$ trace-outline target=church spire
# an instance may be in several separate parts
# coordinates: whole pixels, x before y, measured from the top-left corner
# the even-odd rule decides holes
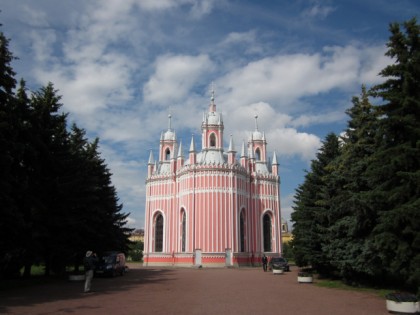
[[[258,115],[256,115],[254,116],[255,120],[255,130],[258,131],[258,123],[257,118],[258,120]]]
[[[235,152],[234,144],[233,140],[233,136],[231,134],[230,136],[230,140],[228,152]]]
[[[272,173],[276,175],[279,173],[279,164],[277,160],[276,152],[274,150],[273,157],[271,168]]]
[[[182,141],[180,141],[179,148],[178,147],[178,152],[177,156],[178,158],[183,157],[183,152]]]
[[[156,166],[154,166],[155,163],[153,155],[153,151],[151,149],[150,152],[148,163],[148,177],[150,178],[152,175],[156,170]]]
[[[190,152],[195,152],[195,149],[194,136],[192,136],[190,147],[189,152],[192,153]]]
[[[241,157],[246,157],[245,150],[245,142],[244,140],[242,144]]]
[[[274,152],[273,155],[272,165],[278,165],[277,159],[276,152]]]
[[[154,151],[150,150],[149,161],[148,159],[148,164],[154,164],[154,159],[153,152]]]

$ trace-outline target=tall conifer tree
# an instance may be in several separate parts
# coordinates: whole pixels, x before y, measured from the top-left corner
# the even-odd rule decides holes
[[[384,104],[379,107],[382,115],[379,126],[377,136],[380,142],[380,147],[375,153],[373,162],[368,170],[373,189],[372,197],[379,212],[378,224],[374,230],[374,239],[371,245],[380,258],[377,268],[383,268],[384,272],[395,277],[394,279],[408,283],[415,287],[420,288],[420,136],[420,29],[417,20],[413,19],[403,23],[403,31],[398,23],[391,24],[390,29],[391,35],[388,45],[387,55],[394,59],[394,63],[388,66],[380,73],[387,81],[372,88],[374,95],[383,99]]]
[[[16,131],[14,123],[16,119],[13,109],[14,96],[13,91],[16,86],[15,73],[11,67],[11,63],[15,58],[9,50],[9,40],[0,31],[0,219],[0,276],[14,274],[16,272],[13,260],[13,256],[21,252],[17,242],[20,235],[21,219],[16,201],[13,197],[15,188],[18,183],[16,176],[13,169],[14,159],[14,154],[17,149],[15,139]]]
[[[371,268],[368,262],[376,257],[366,245],[366,240],[370,235],[376,223],[377,217],[377,210],[367,197],[371,188],[366,174],[366,170],[370,163],[370,158],[376,149],[375,135],[377,128],[377,111],[370,103],[366,89],[363,85],[361,95],[352,99],[353,106],[346,111],[350,118],[348,126],[342,139],[341,155],[332,163],[334,171],[331,173],[330,180],[337,189],[337,193],[333,197],[330,212],[331,227],[329,229],[329,244],[324,249],[332,264],[344,278],[353,281],[358,277],[363,278],[374,275],[377,270]]]
[[[325,273],[331,272],[331,265],[323,249],[324,245],[329,242],[328,235],[328,229],[330,225],[329,214],[331,206],[331,200],[335,193],[335,188],[329,181],[329,175],[332,170],[330,165],[339,155],[339,142],[338,138],[335,134],[331,133],[327,135],[322,147],[317,154],[317,159],[312,161],[310,170],[305,177],[304,183],[300,185],[295,196],[295,206],[292,215],[294,240],[291,242],[294,249],[295,258],[298,265],[311,265],[320,272]]]

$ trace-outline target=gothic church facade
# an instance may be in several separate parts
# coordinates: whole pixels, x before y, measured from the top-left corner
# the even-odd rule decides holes
[[[281,234],[280,189],[279,167],[275,151],[271,163],[267,156],[267,144],[264,133],[259,132],[256,115],[255,130],[251,133],[247,144],[243,143],[241,153],[237,155],[231,136],[227,153],[223,147],[224,127],[222,114],[217,112],[213,93],[208,112],[203,114],[202,124],[201,151],[197,152],[194,137],[191,138],[187,159],[184,155],[182,143],[178,144],[175,133],[171,126],[171,119],[169,115],[169,128],[161,134],[158,160],[155,161],[152,151],[150,153],[146,183],[144,262],[145,266],[163,266],[167,265],[184,266],[242,266],[259,265],[263,253],[267,256],[278,256],[282,253]]]

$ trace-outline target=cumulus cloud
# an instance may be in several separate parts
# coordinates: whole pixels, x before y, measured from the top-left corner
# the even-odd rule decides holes
[[[268,139],[272,139],[270,147],[277,152],[279,156],[289,157],[296,156],[300,157],[304,161],[308,161],[314,158],[315,154],[321,145],[321,141],[319,137],[313,134],[299,132],[295,129],[291,128],[278,128],[280,129],[271,130],[266,133]]]
[[[166,10],[186,5],[190,7],[190,14],[192,18],[200,18],[204,15],[209,14],[212,10],[216,0],[135,0],[136,3],[141,9],[151,11],[159,11]]]
[[[316,3],[311,7],[306,9],[302,14],[304,17],[315,18],[325,19],[328,15],[334,11],[335,11],[335,8],[330,6],[325,6],[318,3]]]
[[[35,6],[31,0],[7,1],[3,9],[12,24],[19,20],[19,26],[13,35],[18,41],[20,63],[26,62],[25,79],[29,72],[39,85],[51,81],[63,97],[64,109],[79,126],[86,129],[90,137],[99,136],[104,157],[113,173],[113,180],[127,211],[135,213],[130,218],[134,224],[143,225],[144,186],[148,149],[158,150],[160,131],[167,129],[168,113],[172,112],[172,125],[187,147],[193,133],[199,145],[202,111],[208,110],[210,82],[215,81],[217,109],[224,115],[226,143],[232,133],[238,148],[256,126],[254,116],[258,115],[259,131],[265,131],[270,153],[275,150],[279,158],[289,164],[312,159],[321,144],[321,139],[315,133],[319,124],[344,122],[344,107],[350,104],[351,96],[359,92],[361,84],[371,85],[381,82],[378,72],[391,62],[384,54],[386,47],[363,38],[364,42],[352,41],[347,33],[342,37],[336,36],[329,42],[337,45],[302,49],[295,41],[281,40],[289,37],[279,29],[273,31],[279,14],[258,14],[245,10],[258,7],[251,4],[234,6],[223,0],[102,0],[62,2],[58,5],[47,5],[50,1],[42,1]],[[326,19],[336,9],[314,1],[311,6],[299,16],[284,15],[288,32],[295,32],[299,39],[317,35],[320,27],[315,20]],[[236,16],[245,17],[241,23],[233,24],[212,18],[205,19],[216,10],[226,19]],[[293,23],[304,14],[313,27],[309,35],[302,31],[302,23]],[[283,209],[290,208],[283,201]]]
[[[183,55],[166,55],[158,57],[155,67],[155,72],[145,85],[144,88],[144,100],[147,102],[152,102],[157,104],[166,105],[170,102],[177,101],[183,98],[186,98],[191,89],[204,74],[210,72],[212,67],[212,63],[208,55],[191,56]]]
[[[276,111],[270,104],[262,102],[252,104],[239,107],[228,113],[225,121],[226,133],[234,135],[235,143],[241,145],[243,141],[247,142],[250,136],[251,132],[257,128],[261,132],[265,132],[267,141],[269,142],[269,151],[276,151],[278,156],[287,158],[294,156],[299,158],[304,161],[308,161],[314,158],[316,151],[320,148],[321,142],[319,138],[313,134],[303,133],[289,126],[293,124],[292,116]],[[230,140],[226,136],[225,141]]]
[[[296,127],[297,128],[301,127],[305,127],[316,124],[323,124],[332,122],[336,122],[344,119],[346,116],[345,112],[340,110],[341,111],[333,111],[325,113],[319,114],[314,113],[310,115],[304,114],[301,115],[297,117],[290,122],[290,126]]]
[[[365,79],[369,78],[370,83],[377,82],[380,78],[371,74],[377,70],[386,62],[386,58],[377,58],[375,54],[381,51],[382,47],[367,48],[350,45],[341,47],[337,46],[324,48],[322,53],[308,54],[287,54],[268,57],[250,62],[244,66],[236,68],[219,80],[218,84],[222,87],[222,92],[225,102],[232,106],[263,101],[275,104],[276,108],[286,112],[290,112],[290,106],[303,97],[316,95],[327,92],[333,89],[341,89],[345,90],[362,84]]]
[[[52,81],[63,96],[63,101],[66,105],[66,108],[75,114],[90,114],[99,109],[103,109],[109,106],[115,106],[130,99],[132,91],[129,87],[129,75],[130,71],[129,62],[122,57],[118,56],[106,56],[102,64],[93,62],[79,63],[69,67],[57,64],[52,69],[44,68],[40,68],[33,70],[37,77],[42,82]]]

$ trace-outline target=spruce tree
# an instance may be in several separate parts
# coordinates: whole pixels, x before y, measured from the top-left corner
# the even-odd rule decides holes
[[[310,170],[305,177],[304,183],[300,185],[295,196],[295,201],[294,212],[292,213],[293,231],[294,238],[292,242],[296,261],[299,266],[310,265],[322,273],[326,274],[332,272],[330,262],[323,249],[329,241],[328,230],[330,226],[329,213],[331,206],[331,201],[336,189],[329,180],[329,175],[332,171],[331,164],[340,154],[339,143],[338,137],[334,134],[330,132],[327,136],[322,146],[317,154],[317,159],[312,161]]]
[[[22,227],[21,218],[16,201],[13,197],[15,187],[18,182],[13,169],[14,161],[14,153],[17,149],[15,139],[16,131],[14,123],[15,119],[13,109],[14,96],[13,91],[16,86],[15,73],[12,68],[11,63],[15,58],[9,50],[9,40],[0,31],[0,218],[0,277],[16,274],[19,269],[19,263],[15,256],[20,255],[21,250],[18,245],[18,241]]]
[[[397,22],[390,25],[391,36],[388,43],[388,50],[386,55],[394,59],[394,63],[383,69],[380,74],[387,80],[371,89],[374,95],[383,100],[383,105],[379,106],[381,117],[377,133],[379,147],[373,156],[372,162],[368,170],[372,188],[371,198],[374,202],[379,215],[377,224],[373,232],[373,239],[370,245],[380,259],[376,267],[385,273],[392,276],[395,281],[401,281],[416,288],[420,288],[420,133],[420,49],[419,26],[415,18],[402,24],[403,30]]]
[[[61,219],[68,201],[63,198],[62,182],[65,178],[66,166],[66,159],[68,159],[68,134],[66,128],[66,114],[59,112],[62,105],[60,101],[61,97],[54,88],[52,82],[34,93],[31,98],[32,118],[31,131],[33,135],[34,158],[33,162],[34,166],[30,179],[31,195],[36,196],[33,206],[33,227],[34,243],[42,255],[45,262],[45,272],[47,276],[53,268],[57,273],[64,268],[58,262],[62,256],[60,252],[63,248],[62,235],[66,222]]]
[[[332,164],[335,170],[330,175],[330,180],[337,189],[337,193],[333,196],[330,214],[331,225],[329,229],[330,242],[324,249],[332,264],[345,280],[354,281],[358,279],[366,279],[366,276],[372,277],[378,270],[370,268],[369,261],[375,257],[366,245],[366,240],[370,235],[376,223],[377,217],[377,210],[367,197],[371,188],[366,174],[366,170],[370,163],[370,158],[376,149],[375,135],[378,121],[376,108],[371,105],[365,86],[362,86],[361,96],[352,98],[353,107],[346,111],[350,118],[342,140],[341,154]]]

